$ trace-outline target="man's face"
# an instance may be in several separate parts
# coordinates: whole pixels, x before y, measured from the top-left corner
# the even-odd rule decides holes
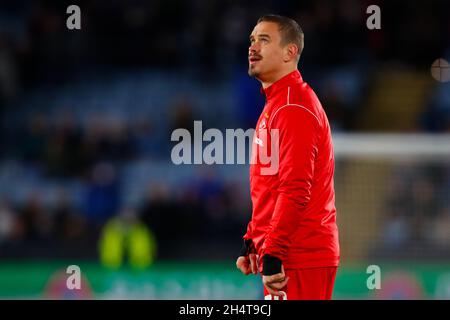
[[[272,74],[276,74],[284,62],[283,59],[284,51],[281,42],[281,37],[277,23],[271,22],[260,22],[254,28],[250,36],[250,44],[248,56],[249,66],[248,74],[262,80],[264,80]]]

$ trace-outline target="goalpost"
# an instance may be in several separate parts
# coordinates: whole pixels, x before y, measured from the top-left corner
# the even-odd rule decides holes
[[[378,260],[391,261],[450,261],[450,134],[337,134],[333,135],[336,162],[335,179],[337,216],[340,233],[342,263],[374,262]]]

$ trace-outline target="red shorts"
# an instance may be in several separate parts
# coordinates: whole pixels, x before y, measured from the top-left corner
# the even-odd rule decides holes
[[[264,286],[264,292],[265,300],[281,299],[290,300],[331,300],[337,269],[337,267],[323,267],[321,268],[289,269],[285,270],[285,274],[289,279],[287,285],[281,290],[285,293],[285,297],[272,297]]]

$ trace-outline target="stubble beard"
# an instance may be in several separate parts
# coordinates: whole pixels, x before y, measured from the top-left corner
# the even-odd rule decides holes
[[[249,66],[248,71],[248,75],[251,77],[255,77],[255,78],[257,77],[259,73],[251,66]]]

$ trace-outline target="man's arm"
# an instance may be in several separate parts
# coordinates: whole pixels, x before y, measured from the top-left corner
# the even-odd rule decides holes
[[[282,273],[282,263],[291,244],[291,238],[299,224],[302,213],[305,209],[310,199],[312,185],[314,174],[314,162],[318,151],[317,147],[319,131],[319,124],[315,116],[302,107],[294,106],[288,106],[278,112],[272,122],[271,129],[279,129],[279,168],[278,172],[279,178],[278,195],[271,223],[271,228],[262,247],[263,275],[269,276]]]
[[[251,220],[248,224],[246,233],[243,237],[243,245],[236,261],[236,266],[243,274],[247,275],[251,273],[257,274],[258,270],[258,263],[257,259],[256,250],[251,237],[252,224]]]
[[[244,236],[243,237],[244,240],[250,240],[252,239],[252,235],[253,225],[251,220],[250,220],[247,226],[247,230]]]

